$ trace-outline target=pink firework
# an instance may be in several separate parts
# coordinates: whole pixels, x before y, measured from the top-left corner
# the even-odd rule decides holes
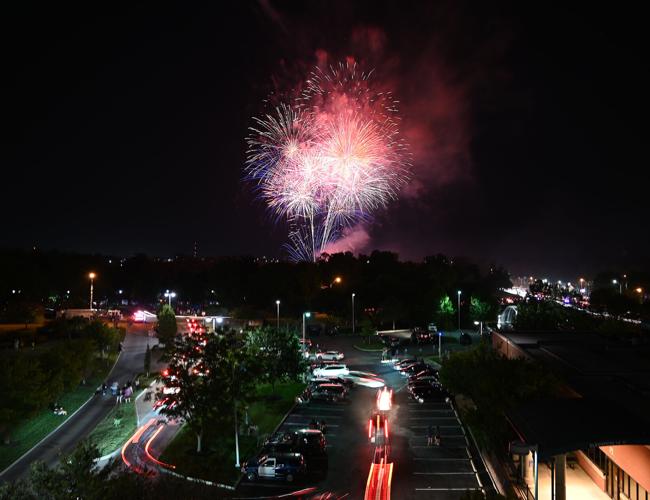
[[[399,135],[396,104],[388,93],[375,92],[367,74],[361,73],[355,65],[340,65],[326,73],[318,70],[310,76],[302,93],[294,102],[277,107],[274,114],[256,120],[257,126],[251,129],[245,177],[257,184],[261,197],[277,217],[286,218],[293,228],[290,236],[294,258],[314,261],[328,244],[340,237],[343,229],[370,217],[373,211],[386,206],[397,194],[409,177],[408,152]]]

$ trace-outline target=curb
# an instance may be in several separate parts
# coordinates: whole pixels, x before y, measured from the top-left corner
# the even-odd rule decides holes
[[[237,482],[235,486],[220,483],[212,482],[212,481],[195,478],[189,476],[185,476],[169,470],[163,467],[158,467],[158,470],[176,477],[184,479],[188,481],[195,482],[224,489],[231,491],[235,490],[238,484]]]
[[[95,395],[94,393],[91,397],[87,400],[54,429],[7,467],[0,472],[0,477],[2,476],[36,448],[65,425],[82,409],[90,402],[94,399]],[[105,377],[108,378],[114,369],[121,356],[122,352],[120,351],[113,365]]]

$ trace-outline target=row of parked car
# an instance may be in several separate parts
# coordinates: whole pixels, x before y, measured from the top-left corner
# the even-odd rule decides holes
[[[424,362],[416,358],[407,358],[395,362],[393,366],[403,376],[408,378],[407,390],[411,398],[420,403],[444,401],[451,396],[448,391],[440,383],[438,370],[431,365]]]

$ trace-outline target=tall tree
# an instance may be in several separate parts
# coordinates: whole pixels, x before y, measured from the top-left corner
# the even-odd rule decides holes
[[[157,330],[159,341],[166,346],[171,345],[177,333],[177,326],[176,317],[173,309],[168,304],[164,304],[158,314]]]
[[[255,360],[255,366],[260,379],[271,384],[274,392],[276,383],[286,379],[295,380],[304,372],[304,359],[301,353],[299,340],[294,333],[285,329],[278,331],[274,328],[263,327],[247,333],[246,342],[250,354]]]

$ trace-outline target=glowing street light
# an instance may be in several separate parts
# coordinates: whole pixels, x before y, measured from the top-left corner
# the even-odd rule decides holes
[[[613,285],[619,285],[619,293],[622,294],[622,283],[620,283],[617,279],[613,279],[612,282]]]
[[[277,332],[279,332],[280,322],[280,300],[276,300],[275,303],[276,303],[277,315],[276,313],[277,323]]]
[[[306,318],[310,318],[311,314],[310,312],[304,312],[302,316],[302,341],[303,349],[307,348],[306,347],[305,339],[306,323]]]
[[[90,304],[89,302],[90,307],[89,307],[92,312],[93,309],[93,304],[94,284],[94,280],[96,276],[96,272],[90,272],[88,276],[90,280]]]
[[[342,282],[342,278],[339,276],[337,276],[336,278],[335,276],[334,283],[339,284]]]
[[[168,303],[171,308],[171,299],[176,297],[176,293],[172,291],[171,293],[170,290],[166,290],[166,291],[164,294],[164,296],[168,298]]]

